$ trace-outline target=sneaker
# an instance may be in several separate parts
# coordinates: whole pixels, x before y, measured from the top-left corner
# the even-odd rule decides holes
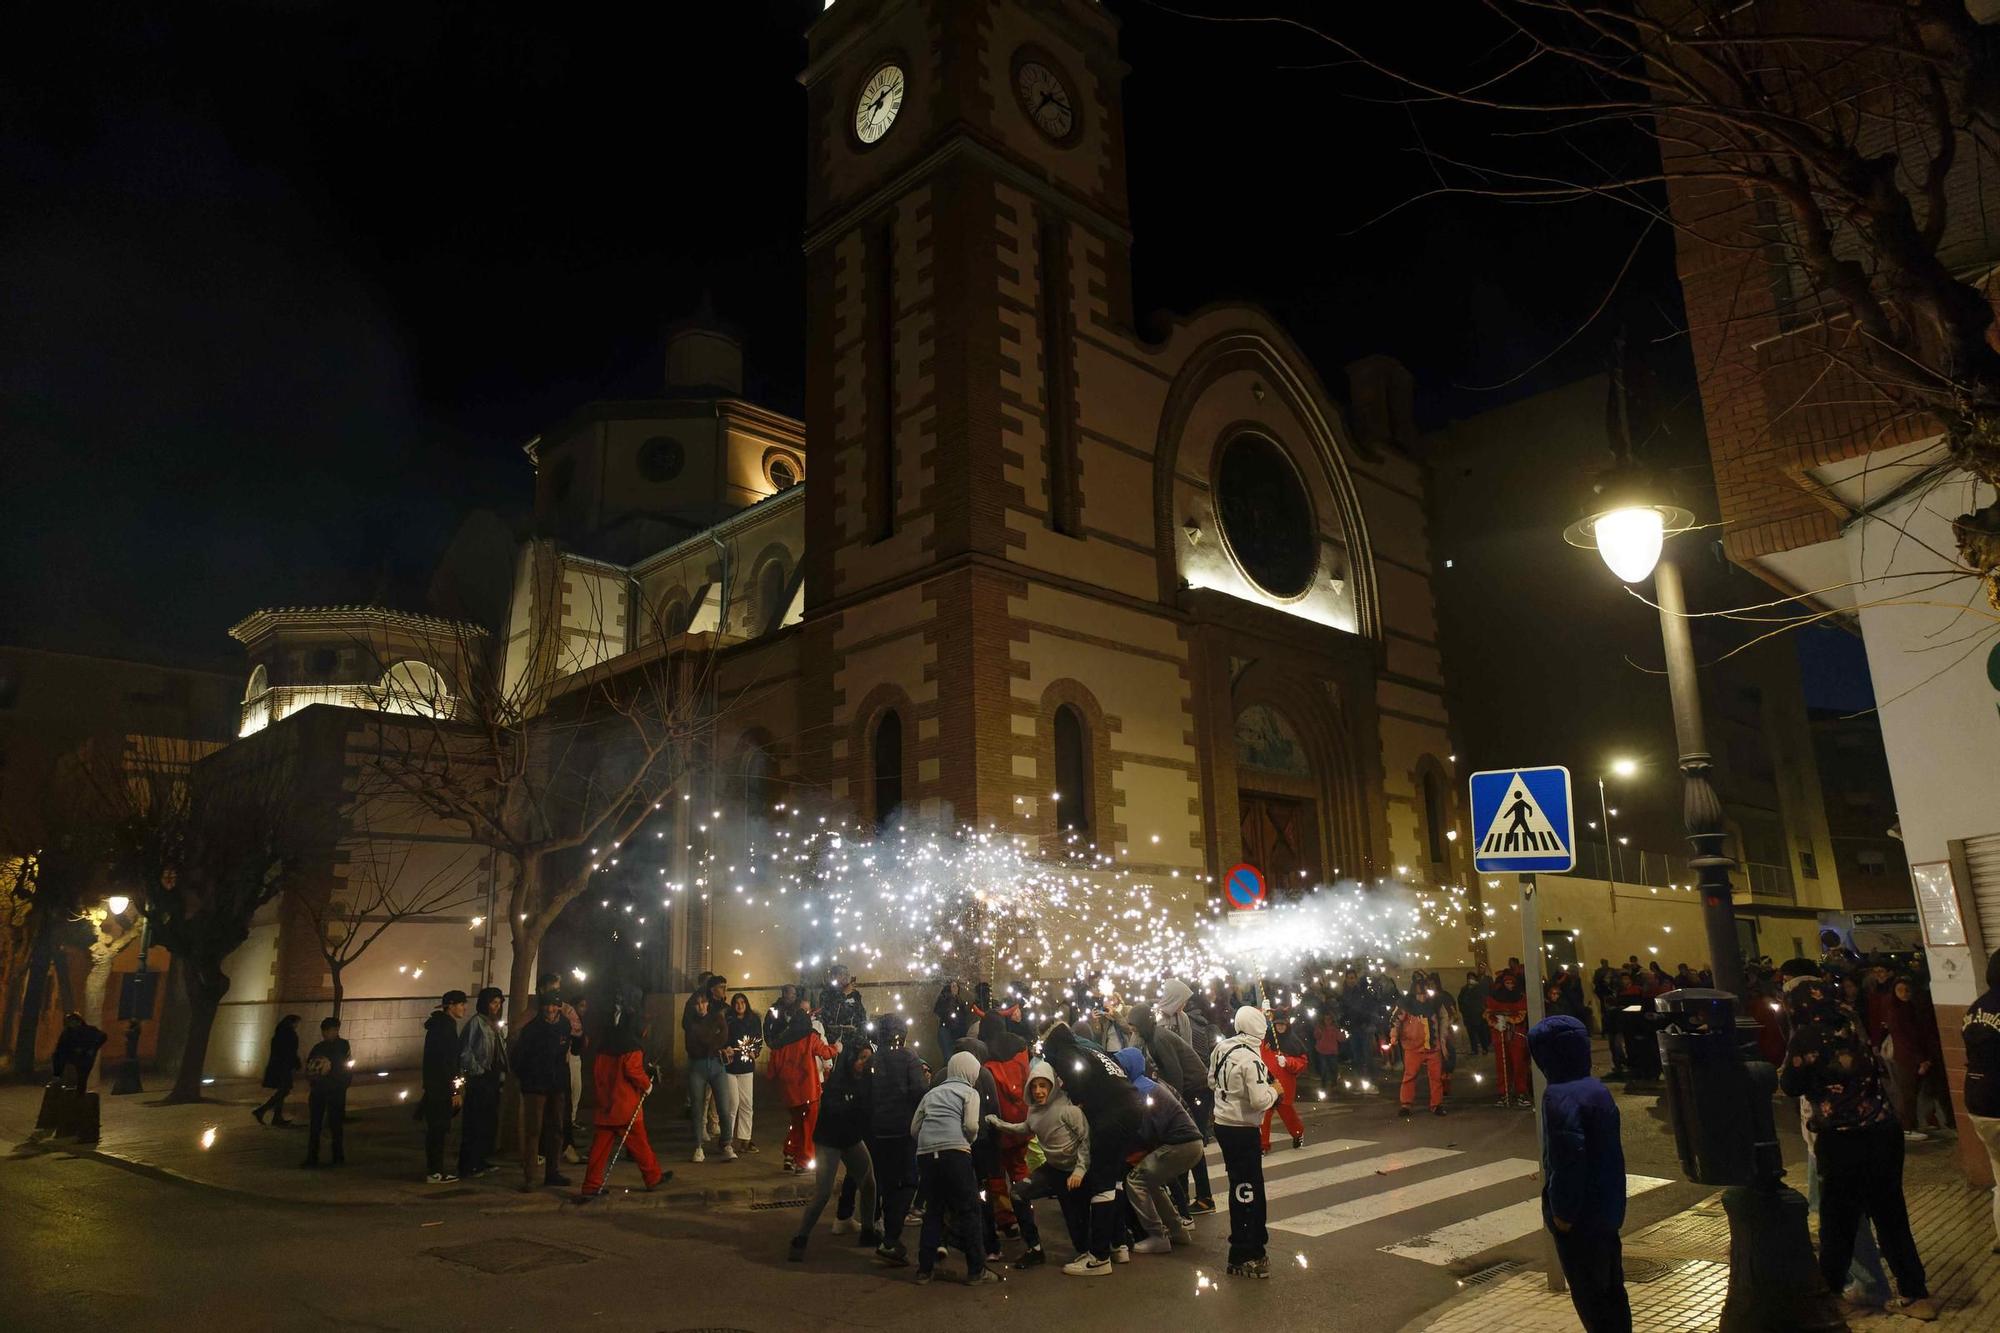
[[[1431,1108],[1431,1114],[1435,1117],[1443,1117],[1447,1115],[1446,1108],[1441,1104]]]
[[[1408,1121],[1411,1117],[1411,1108],[1407,1106],[1403,1106],[1399,1108],[1399,1120]]]
[[[760,1153],[761,1149],[757,1147],[753,1141],[747,1139],[738,1141],[737,1146],[740,1152],[748,1154]]]
[[[1189,1211],[1190,1216],[1210,1215],[1216,1212],[1216,1204],[1212,1198],[1196,1199],[1190,1206]]]
[[[561,1153],[562,1160],[565,1164],[580,1165],[583,1161],[574,1147],[566,1144]]]
[[[427,1183],[435,1184],[456,1182],[459,1178],[454,1172],[433,1172],[426,1177]]]
[[[1113,1246],[1111,1253],[1112,1260],[1120,1264],[1130,1264],[1132,1256],[1132,1248],[1128,1245]]]
[[[1150,1236],[1131,1247],[1133,1253],[1150,1255],[1171,1253],[1173,1246],[1169,1237],[1164,1235]]]
[[[265,1124],[264,1117],[266,1113],[262,1107],[253,1109],[251,1113],[254,1119],[261,1125]]]
[[[1020,1271],[1044,1265],[1048,1262],[1044,1252],[1039,1246],[1028,1250],[1012,1264],[1013,1269]]]
[[[571,1181],[565,1176],[551,1173],[545,1176],[543,1183],[545,1186],[560,1187],[569,1185]],[[456,1179],[448,1176],[447,1179]]]
[[[663,1172],[657,1179],[643,1186],[643,1191],[649,1193],[657,1190],[673,1180],[673,1172],[669,1170]]]
[[[805,1256],[807,1244],[807,1236],[796,1236],[790,1239],[787,1255],[787,1260],[791,1262],[802,1262]]]
[[[1009,1223],[998,1228],[998,1234],[1004,1239],[1019,1239],[1021,1234],[1018,1223]]]
[[[722,1148],[720,1156],[722,1161],[737,1161],[738,1155],[733,1146],[725,1143]]]
[[[919,1285],[929,1284],[933,1279],[933,1271],[929,1269],[919,1269],[914,1275],[914,1282]]]
[[[1303,1132],[1292,1134],[1292,1144],[1295,1150],[1302,1149],[1304,1136]]]
[[[705,1161],[705,1155],[703,1149],[698,1143],[693,1150],[691,1157],[692,1163],[701,1163]]]
[[[1930,1135],[1924,1132],[1911,1130],[1904,1132],[1905,1141],[1911,1143],[1929,1142]]]
[[[909,1262],[906,1250],[900,1243],[892,1246],[878,1245],[874,1253],[874,1262],[885,1267],[907,1267]]]
[[[1062,1272],[1068,1275],[1081,1276],[1102,1276],[1111,1274],[1113,1265],[1110,1258],[1100,1260],[1090,1255],[1086,1254],[1064,1265]]]
[[[1005,1280],[992,1266],[982,1267],[979,1273],[968,1275],[964,1284],[971,1286],[997,1284]]]
[[[1504,1094],[1497,1099],[1495,1105],[1500,1108],[1508,1108],[1512,1103],[1512,1098]]]
[[[846,1219],[836,1219],[833,1223],[831,1229],[833,1234],[838,1235],[851,1234],[859,1230],[859,1223],[851,1218]]]
[[[1229,1264],[1226,1269],[1227,1275],[1267,1279],[1270,1275],[1268,1259],[1251,1259],[1239,1264]]]
[[[1897,1299],[1889,1302],[1884,1308],[1891,1313],[1922,1322],[1935,1321],[1939,1316],[1941,1310],[1935,1297],[1927,1296],[1912,1300]]]

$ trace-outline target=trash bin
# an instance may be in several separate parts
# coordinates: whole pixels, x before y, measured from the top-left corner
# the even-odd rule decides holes
[[[1782,1177],[1782,1165],[1772,1108],[1777,1072],[1768,1062],[1744,1059],[1736,1030],[1736,997],[1725,991],[1689,987],[1661,995],[1655,1001],[1658,1046],[1664,1067],[1666,1109],[1684,1174],[1695,1183],[1719,1186],[1768,1184]]]

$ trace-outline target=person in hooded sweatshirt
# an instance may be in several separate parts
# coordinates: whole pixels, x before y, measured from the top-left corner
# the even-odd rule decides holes
[[[454,1182],[459,1178],[456,1172],[446,1170],[444,1162],[445,1145],[452,1118],[461,1106],[461,1027],[469,1005],[466,992],[454,989],[443,994],[440,1005],[426,1020],[422,1064],[422,1100],[418,1111],[426,1126],[425,1147],[428,1183]]]
[[[1170,1183],[1184,1178],[1204,1152],[1199,1129],[1173,1089],[1145,1075],[1146,1061],[1141,1047],[1125,1047],[1114,1056],[1142,1098],[1143,1108],[1137,1147],[1145,1154],[1132,1168],[1127,1179],[1127,1194],[1145,1236],[1133,1247],[1136,1254],[1168,1254],[1175,1243],[1192,1243],[1194,1226],[1180,1216],[1170,1191]]]
[[[958,1039],[952,1054],[969,1053],[980,1063],[973,1081],[980,1098],[979,1125],[971,1150],[978,1187],[981,1236],[988,1262],[996,1262],[1000,1258],[996,1196],[1006,1192],[1001,1176],[999,1132],[988,1123],[988,1117],[999,1115],[1000,1107],[995,1079],[987,1067],[992,1055],[985,1042],[974,1036]],[[949,1074],[941,1074],[933,1083],[934,1087]]]
[[[875,1253],[876,1263],[900,1268],[910,1262],[900,1235],[915,1192],[917,1179],[911,1121],[928,1088],[928,1076],[922,1061],[907,1046],[906,1026],[901,1014],[888,1014],[877,1023],[878,1046],[869,1067],[870,1081],[869,1155],[877,1178],[881,1207],[881,1241]]]
[[[871,1118],[872,1080],[869,1071],[874,1052],[869,1043],[857,1039],[843,1045],[824,1088],[814,1130],[815,1192],[789,1245],[788,1260],[803,1261],[810,1234],[832,1196],[836,1174],[845,1166],[847,1180],[856,1182],[863,1224],[857,1243],[871,1248],[880,1244],[881,1237],[874,1224],[878,1192],[866,1139]]]
[[[1208,1078],[1206,1062],[1178,1030],[1158,1020],[1155,1008],[1141,1004],[1132,1007],[1130,1019],[1159,1073],[1159,1080],[1175,1090],[1198,1130],[1204,1145],[1212,1140],[1212,1090]],[[1191,1198],[1185,1181],[1175,1181],[1175,1203],[1189,1216],[1214,1213],[1215,1209],[1205,1153],[1197,1156],[1192,1170],[1193,1186]],[[1190,991],[1181,983],[1169,981],[1164,989],[1169,994],[1177,987],[1183,1006]]]
[[[979,1185],[970,1149],[983,1128],[977,1082],[982,1072],[977,1056],[962,1050],[949,1058],[944,1079],[924,1095],[911,1119],[910,1132],[915,1141],[919,1182],[929,1202],[920,1236],[916,1282],[930,1282],[948,1223],[966,1258],[968,1285],[997,1282],[1000,1275],[986,1265],[980,1217]]]
[[[1042,1265],[1046,1260],[1033,1210],[1035,1198],[1056,1198],[1070,1238],[1073,1262],[1086,1256],[1088,1223],[1082,1187],[1090,1166],[1089,1128],[1083,1114],[1056,1082],[1052,1067],[1043,1059],[1031,1062],[1026,1086],[1027,1110],[1023,1121],[996,1120],[990,1123],[1001,1132],[1032,1134],[1042,1147],[1044,1161],[1012,1189],[1012,1204],[1028,1249],[1012,1266],[1019,1271]]]
[[[1069,1275],[1092,1276],[1107,1274],[1113,1262],[1129,1262],[1129,1247],[1119,1244],[1119,1195],[1124,1183],[1127,1156],[1136,1146],[1143,1108],[1141,1098],[1118,1063],[1100,1047],[1078,1036],[1066,1023],[1057,1022],[1044,1034],[1043,1051],[1061,1084],[1086,1117],[1090,1138],[1090,1162],[1082,1188],[1087,1192],[1089,1209],[1088,1252],[1063,1268]]]
[[[1261,1010],[1247,1005],[1238,1009],[1234,1018],[1235,1035],[1217,1043],[1209,1059],[1209,1077],[1215,1093],[1214,1122],[1230,1184],[1229,1207],[1231,1227],[1227,1271],[1230,1275],[1268,1278],[1266,1210],[1260,1133],[1266,1112],[1276,1103],[1279,1094],[1260,1052],[1268,1024]]]
[[[1565,1014],[1543,1019],[1525,1038],[1532,1058],[1548,1080],[1542,1106],[1543,1216],[1552,1235],[1577,1315],[1587,1333],[1629,1333],[1634,1325],[1623,1277],[1620,1232],[1626,1210],[1626,1179],[1618,1110],[1607,1087],[1590,1073],[1590,1037],[1582,1021]]]

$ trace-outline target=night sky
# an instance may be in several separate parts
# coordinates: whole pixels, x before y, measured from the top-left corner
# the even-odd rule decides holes
[[[509,7],[245,0],[213,4],[37,6],[16,14],[0,69],[0,422],[11,520],[0,527],[0,642],[233,665],[226,627],[258,605],[372,600],[420,608],[427,576],[465,515],[486,508],[518,523],[531,483],[520,445],[585,399],[655,392],[664,327],[704,299],[747,337],[751,396],[796,413],[803,384],[803,30],[819,2]],[[1691,382],[1679,342],[1655,342],[1680,320],[1668,237],[1649,236],[1610,312],[1540,369],[1522,376],[1596,307],[1645,223],[1617,205],[1524,206],[1463,199],[1420,204],[1371,229],[1354,229],[1437,179],[1415,142],[1449,156],[1473,156],[1487,131],[1356,95],[1384,91],[1299,33],[1267,26],[1199,23],[1144,0],[1114,0],[1133,71],[1126,86],[1139,310],[1188,309],[1221,297],[1262,301],[1290,326],[1336,390],[1343,362],[1376,351],[1399,356],[1418,374],[1424,420],[1467,414],[1603,367],[1610,327],[1624,321],[1652,350],[1670,387]],[[1343,36],[1443,74],[1491,56],[1489,36],[1434,12],[1345,14]],[[1189,0],[1181,8],[1240,13],[1222,0]]]

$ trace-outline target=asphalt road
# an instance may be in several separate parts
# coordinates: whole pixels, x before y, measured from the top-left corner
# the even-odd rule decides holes
[[[1285,1140],[1267,1161],[1270,1182],[1295,1181],[1272,1205],[1274,1278],[1264,1283],[1223,1277],[1226,1213],[1201,1220],[1197,1245],[1169,1256],[1141,1256],[1106,1279],[1078,1280],[1046,1267],[973,1292],[945,1280],[918,1288],[904,1271],[884,1272],[823,1220],[806,1264],[784,1261],[798,1209],[620,1210],[615,1201],[591,1213],[480,1213],[440,1206],[322,1206],[266,1203],[156,1179],[96,1161],[25,1150],[0,1159],[0,1245],[9,1279],[0,1288],[0,1329],[73,1327],[86,1320],[140,1329],[544,1329],[576,1326],[640,1330],[936,1329],[940,1320],[1059,1321],[1057,1328],[1163,1328],[1215,1321],[1226,1327],[1308,1327],[1388,1333],[1457,1292],[1459,1275],[1507,1258],[1539,1259],[1538,1228],[1486,1246],[1498,1233],[1519,1231],[1537,1190],[1532,1115],[1467,1105],[1448,1118],[1399,1122],[1389,1101],[1308,1114],[1307,1151],[1295,1155]],[[1631,1098],[1623,1102],[1629,1173],[1677,1178],[1665,1130]],[[1629,1230],[1689,1205],[1705,1191],[1676,1181],[1634,1197]]]

